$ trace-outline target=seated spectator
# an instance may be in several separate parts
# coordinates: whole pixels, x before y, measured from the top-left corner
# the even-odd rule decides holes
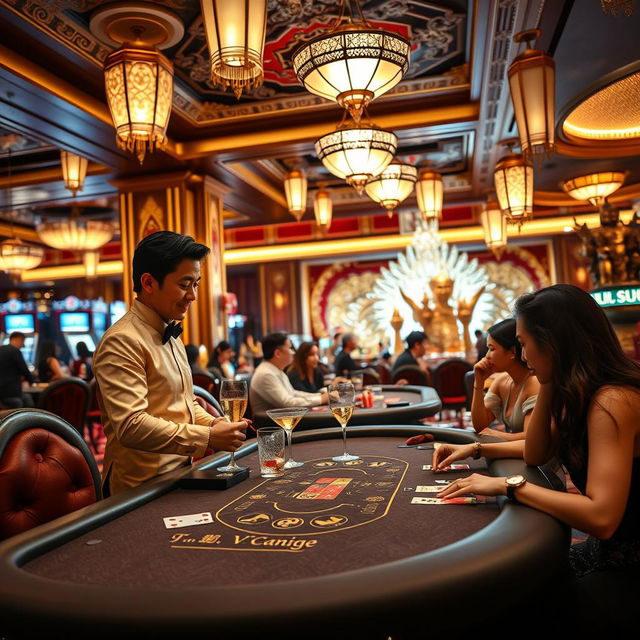
[[[33,407],[33,403],[30,395],[22,392],[22,379],[33,384],[33,378],[25,362],[20,349],[24,346],[25,336],[22,332],[12,332],[9,337],[9,343],[0,347],[0,404],[5,408],[9,409],[27,407]]]
[[[404,339],[407,347],[403,353],[399,355],[394,364],[392,369],[392,373],[401,366],[410,365],[415,365],[420,367],[421,369],[426,370],[427,366],[423,358],[428,347],[428,339],[426,335],[423,331],[413,331]]]
[[[40,382],[50,382],[65,377],[65,373],[62,368],[61,364],[57,357],[58,356],[59,348],[55,341],[51,340],[44,340],[40,346],[40,352],[38,360],[38,375]]]
[[[343,335],[342,340],[342,349],[335,359],[334,364],[335,375],[348,377],[350,372],[361,368],[355,362],[351,356],[351,353],[358,348],[357,340],[354,334],[348,333]]]
[[[472,422],[476,431],[510,440],[524,439],[526,429],[536,402],[540,386],[537,379],[531,372],[522,358],[522,348],[516,337],[516,319],[507,319],[491,327],[488,331],[488,354],[474,366],[474,387],[472,405]],[[506,433],[487,428],[495,419],[505,425]],[[486,396],[483,390],[486,379],[496,373]]]
[[[311,342],[302,342],[294,356],[292,364],[288,372],[288,376],[294,389],[311,393],[318,393],[322,391],[324,387],[324,377],[322,372],[318,366],[319,362],[319,353],[318,346]]]
[[[194,344],[190,343],[185,346],[185,350],[187,358],[192,374],[197,373],[206,373],[199,363],[200,349]]]
[[[76,344],[77,359],[72,362],[71,369],[71,375],[77,377],[81,378],[88,382],[93,378],[92,359],[93,353],[89,351],[88,347],[84,341],[81,341]]]
[[[213,351],[207,366],[208,371],[221,380],[226,379],[233,379],[236,372],[235,368],[231,360],[235,355],[230,343],[224,340],[215,347]]]
[[[254,413],[263,412],[271,408],[278,408],[298,406],[314,406],[327,403],[327,393],[310,393],[294,389],[284,370],[292,363],[293,355],[291,343],[286,334],[282,333],[271,333],[262,340],[262,347],[264,359],[256,369],[250,383],[250,402]]]
[[[477,358],[476,362],[478,362],[487,355],[488,349],[487,340],[487,336],[480,329],[475,330],[474,334],[476,338],[475,346],[477,353]]]

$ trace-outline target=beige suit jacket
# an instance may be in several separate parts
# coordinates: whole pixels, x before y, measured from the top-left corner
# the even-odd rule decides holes
[[[163,346],[162,339],[166,325],[154,310],[135,300],[130,310],[105,333],[95,352],[93,364],[98,387],[98,403],[107,440],[103,468],[103,482],[108,474],[110,491],[114,494],[189,463],[190,457],[204,455],[210,437],[210,426],[216,421],[194,401],[192,378],[183,343],[173,337]]]

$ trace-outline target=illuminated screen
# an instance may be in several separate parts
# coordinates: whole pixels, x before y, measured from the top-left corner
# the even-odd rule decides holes
[[[59,314],[60,329],[63,333],[72,332],[84,332],[88,333],[90,330],[90,321],[88,313],[76,312],[75,313],[69,312]]]
[[[9,334],[15,331],[20,331],[26,333],[35,333],[35,325],[34,316],[31,314],[16,314],[14,315],[6,315],[4,318],[5,333]]]

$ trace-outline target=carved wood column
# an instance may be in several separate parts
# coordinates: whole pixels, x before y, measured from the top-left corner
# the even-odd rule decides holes
[[[180,172],[118,180],[113,183],[120,189],[120,226],[122,250],[124,299],[129,306],[134,298],[132,278],[132,259],[136,245],[142,238],[156,231],[167,230],[192,236],[197,242],[204,244],[211,249],[210,256],[201,263],[202,277],[198,298],[184,321],[184,343],[204,344],[209,351],[214,344],[226,336],[226,319],[223,303],[223,295],[226,289],[222,218],[224,195],[229,191],[228,187],[208,176],[197,175],[189,172]]]

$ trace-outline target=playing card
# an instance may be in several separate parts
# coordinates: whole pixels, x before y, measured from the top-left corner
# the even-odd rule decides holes
[[[476,504],[477,501],[475,497],[443,498],[421,497],[415,497],[411,500],[411,504],[440,505],[463,504]]]
[[[454,463],[449,466],[439,470],[437,472],[459,471],[464,470],[469,470],[471,467],[467,464]],[[432,471],[432,465],[423,465],[423,470],[428,471]]]
[[[416,487],[415,491],[421,493],[436,493],[444,490],[446,488],[441,485],[429,486],[431,485],[420,485]]]
[[[211,512],[205,512],[203,513],[193,514],[163,518],[164,523],[166,528],[170,529],[175,528],[198,525],[209,523],[213,521]]]

